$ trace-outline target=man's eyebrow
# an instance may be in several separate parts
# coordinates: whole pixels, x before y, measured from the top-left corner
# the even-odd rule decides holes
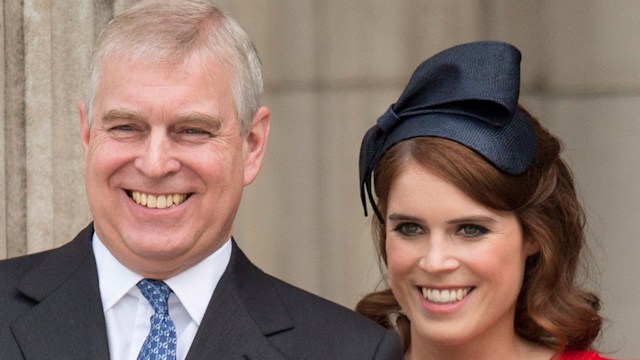
[[[179,116],[179,123],[194,123],[199,124],[208,128],[215,131],[219,130],[223,127],[224,119],[221,117],[199,112],[192,112]]]
[[[123,120],[121,119],[128,120],[140,119],[143,117],[138,112],[130,110],[122,109],[113,109],[104,113],[101,119],[101,123],[108,123],[117,120]]]
[[[217,130],[221,129],[224,122],[222,117],[200,112],[191,112],[178,117],[178,123],[198,123],[211,129]],[[108,123],[117,120],[137,120],[144,119],[143,115],[136,111],[127,109],[113,109],[104,113],[101,119],[102,123]]]

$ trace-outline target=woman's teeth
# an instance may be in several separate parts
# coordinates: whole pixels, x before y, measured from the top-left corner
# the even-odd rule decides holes
[[[471,287],[464,288],[452,289],[441,290],[429,288],[421,287],[423,297],[430,302],[439,304],[443,304],[454,303],[459,301],[466,297],[472,289]]]

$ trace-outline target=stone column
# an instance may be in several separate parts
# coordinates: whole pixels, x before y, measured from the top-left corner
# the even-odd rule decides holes
[[[0,224],[2,227],[0,241],[0,252],[5,256],[13,256],[26,254],[26,205],[24,201],[25,196],[26,170],[24,161],[26,154],[25,134],[24,65],[24,38],[22,6],[17,2],[3,2],[2,10],[3,14],[2,19],[3,23],[1,28],[2,34],[2,79],[2,133],[3,146],[1,191],[2,199],[0,214],[3,218]]]

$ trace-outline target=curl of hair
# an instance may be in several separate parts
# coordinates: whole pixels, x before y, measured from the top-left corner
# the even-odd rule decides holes
[[[369,294],[357,303],[356,307],[356,311],[375,321],[379,324],[387,328],[393,328],[397,330],[400,335],[404,350],[409,349],[411,343],[410,330],[410,321],[403,312],[390,289],[387,289]]]
[[[509,176],[502,173],[470,149],[449,140],[425,137],[406,140],[392,147],[383,157],[374,171],[374,186],[380,211],[386,217],[387,199],[392,182],[407,164],[418,164],[451,183],[475,201],[489,208],[514,212],[520,221],[524,239],[536,243],[540,251],[527,259],[522,289],[517,300],[514,329],[519,336],[532,342],[554,349],[559,353],[565,350],[589,350],[601,330],[603,318],[599,315],[600,301],[598,296],[582,288],[577,279],[581,256],[586,251],[585,228],[585,215],[577,197],[572,175],[564,161],[560,158],[561,146],[559,140],[548,132],[537,120],[527,113],[535,129],[537,141],[536,162],[521,176]],[[356,310],[384,326],[398,330],[407,351],[411,342],[408,322],[400,325],[392,320],[402,311],[387,285],[387,289],[369,294],[358,303]],[[387,264],[385,225],[373,217],[372,231],[382,263]]]

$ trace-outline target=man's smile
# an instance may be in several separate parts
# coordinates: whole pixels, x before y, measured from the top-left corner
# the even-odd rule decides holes
[[[169,194],[157,195],[149,194],[137,191],[127,191],[127,193],[137,204],[148,208],[155,209],[163,209],[177,206],[183,203],[192,193],[176,194]]]

